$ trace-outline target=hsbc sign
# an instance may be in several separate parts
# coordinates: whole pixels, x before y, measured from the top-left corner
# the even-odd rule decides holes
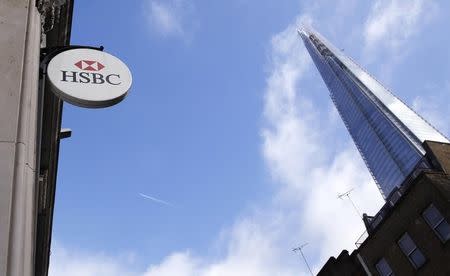
[[[60,53],[51,59],[47,68],[47,76],[54,93],[64,100],[75,105],[84,107],[97,108],[110,106],[118,103],[126,96],[131,86],[132,80],[131,72],[125,64],[117,58],[107,53],[93,49],[82,48],[68,50]]]

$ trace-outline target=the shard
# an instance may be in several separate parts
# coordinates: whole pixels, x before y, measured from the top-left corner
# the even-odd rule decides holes
[[[307,28],[302,28],[299,33],[307,49],[329,90],[332,99],[352,138],[382,194],[386,198],[396,187],[400,186],[411,173],[421,168],[426,168],[430,166],[424,157],[425,153],[422,143],[426,140],[449,143],[449,140],[387,89],[365,70],[340,51],[314,30]]]

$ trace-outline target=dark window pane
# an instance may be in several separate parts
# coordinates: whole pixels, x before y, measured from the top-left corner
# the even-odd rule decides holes
[[[443,218],[439,211],[433,206],[435,205],[430,205],[424,212],[424,217],[431,227],[436,227],[436,226],[442,219]]]
[[[416,246],[410,237],[406,232],[399,241],[399,245],[403,252],[408,256],[416,247]]]
[[[424,256],[419,249],[417,249],[413,251],[409,257],[410,259],[414,264],[416,268],[420,268],[425,262],[425,258]]]
[[[448,221],[443,220],[436,228],[436,230],[440,237],[443,241],[447,241],[450,237],[450,225],[446,222]]]
[[[378,272],[381,276],[385,276],[392,275],[392,271],[390,267],[384,258],[383,258],[376,264],[376,268]]]

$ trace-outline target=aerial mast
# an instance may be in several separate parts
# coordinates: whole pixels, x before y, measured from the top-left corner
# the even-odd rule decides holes
[[[361,214],[353,201],[350,196],[350,194],[354,189],[352,188],[346,192],[342,193],[343,194],[338,194],[338,198],[344,200],[343,197],[347,197],[348,199],[351,203],[355,211],[360,218],[362,218]]]
[[[311,275],[315,276],[314,275],[306,259],[302,250],[308,243],[305,243],[296,248],[293,248],[293,252],[300,252],[301,255],[308,269],[311,274]]]

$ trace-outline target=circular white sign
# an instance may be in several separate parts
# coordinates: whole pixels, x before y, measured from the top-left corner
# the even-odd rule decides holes
[[[52,58],[47,67],[47,77],[52,87],[52,91],[65,101],[81,107],[98,108],[111,106],[120,102],[127,95],[132,83],[132,78],[131,73],[127,66],[120,60],[112,55],[98,50],[82,48],[64,51]]]

